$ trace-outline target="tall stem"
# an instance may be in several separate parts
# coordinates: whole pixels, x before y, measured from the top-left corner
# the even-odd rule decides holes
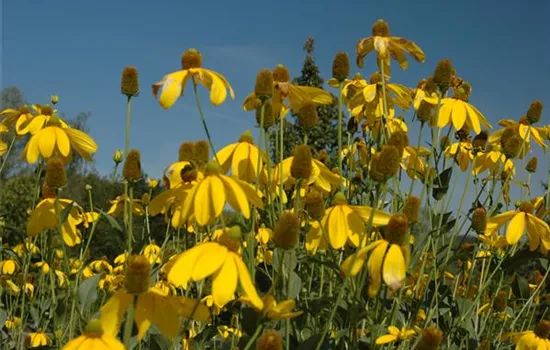
[[[0,175],[1,175],[7,162],[12,149],[16,139],[16,134],[14,133],[8,149],[6,153],[4,154],[4,158],[1,166],[0,167]]]
[[[338,109],[338,156],[339,172],[340,176],[343,176],[342,151],[342,126],[343,112],[342,108],[343,100],[343,93],[342,95],[343,86],[344,82],[342,81],[339,85]],[[343,184],[340,185],[343,186]]]
[[[199,95],[198,94],[197,85],[193,80],[193,88],[196,102],[200,117],[203,127],[207,136],[208,142],[216,160],[219,163],[216,150],[213,144],[211,136],[208,129],[204,115],[200,101]]]

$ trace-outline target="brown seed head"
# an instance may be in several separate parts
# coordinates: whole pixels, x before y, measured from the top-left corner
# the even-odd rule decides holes
[[[140,153],[137,149],[133,149],[128,152],[127,157],[124,163],[123,172],[123,176],[126,180],[135,182],[141,179],[141,172]]]
[[[300,225],[300,221],[297,215],[292,212],[288,211],[282,214],[279,218],[275,227],[274,232],[273,240],[276,247],[287,250],[292,249],[296,246],[299,236]]]
[[[456,72],[453,66],[451,61],[447,59],[442,59],[436,67],[433,77],[434,82],[437,84],[441,92],[443,93],[447,91],[451,85],[452,78],[455,76]]]
[[[186,51],[182,54],[181,61],[182,67],[185,71],[187,69],[198,68],[202,68],[202,55],[196,49],[192,48]]]
[[[50,189],[58,189],[62,187],[66,184],[67,180],[64,163],[59,158],[55,157],[50,159],[49,159],[46,166],[45,183]]]
[[[478,345],[476,349],[477,350],[492,350],[492,346],[490,342],[486,339],[483,339]]]
[[[411,196],[406,199],[403,209],[403,214],[407,217],[409,222],[416,222],[419,220],[421,203],[420,198],[415,196]]]
[[[256,350],[283,350],[283,339],[279,331],[275,330],[265,330],[262,334],[256,341]]]
[[[439,347],[443,339],[443,332],[437,327],[436,326],[425,328],[422,334],[421,338],[416,347],[415,350],[435,350],[439,349]]]
[[[401,158],[399,150],[395,146],[389,145],[385,145],[380,152],[374,155],[371,160],[371,167],[369,172],[369,176],[375,181],[379,182],[383,182],[395,175],[396,175],[399,169]]]
[[[459,87],[454,90],[454,93],[453,98],[465,101],[467,102],[468,101],[472,91],[471,85],[467,82],[463,82]]]
[[[352,118],[349,118],[346,129],[348,130],[346,131],[352,135],[355,134],[358,130],[358,124],[355,118],[354,117],[350,117]]]
[[[425,84],[424,90],[430,95],[435,92],[437,92],[437,89],[438,87],[434,80],[433,76],[430,76],[427,80]]]
[[[24,105],[19,108],[19,113],[22,114],[28,114],[30,111],[28,106],[26,105]]]
[[[469,139],[470,131],[469,127],[465,124],[464,124],[460,130],[456,131],[455,135],[456,139],[460,140],[461,141],[466,141]]]
[[[121,80],[121,93],[129,97],[137,96],[139,92],[139,82],[138,71],[135,66],[128,66],[123,69]]]
[[[329,155],[327,151],[324,148],[317,153],[316,158],[318,160],[324,164],[326,165],[326,163],[329,159]]]
[[[41,113],[42,115],[51,116],[53,114],[53,110],[51,106],[50,105],[46,105],[41,108]]]
[[[151,270],[148,258],[142,255],[131,255],[127,264],[124,285],[127,293],[137,295],[145,293],[149,289],[150,275]]]
[[[209,156],[210,150],[210,149],[208,141],[204,140],[200,140],[196,142],[195,141],[193,148],[193,160],[199,167],[204,165],[208,163],[210,155]]]
[[[373,72],[375,73],[371,74],[369,81],[370,84],[377,84],[382,82],[382,75],[378,72]]]
[[[536,172],[538,164],[538,160],[535,156],[531,158],[526,165],[525,169],[529,172],[532,173]]]
[[[472,142],[473,147],[479,150],[484,150],[487,143],[488,137],[488,132],[484,130],[482,130],[479,134],[475,136]]]
[[[534,333],[540,338],[544,339],[548,339],[548,338],[550,334],[550,321],[546,320],[542,320],[541,319],[535,328]]]
[[[389,35],[389,26],[387,22],[386,23],[383,19],[379,19],[373,24],[372,29],[372,36],[388,37]]]
[[[433,105],[424,100],[422,100],[417,111],[417,115],[418,119],[422,122],[430,122],[435,116],[436,107]]]
[[[297,113],[298,120],[301,126],[305,128],[311,128],[316,126],[319,120],[318,116],[317,109],[314,103],[310,102],[305,104]]]
[[[266,130],[270,127],[275,124],[275,116],[273,112],[273,107],[271,101],[267,100],[269,101],[265,101],[263,105],[264,109],[263,126],[264,130]],[[259,127],[261,124],[261,107],[257,107],[255,111],[256,120]]]
[[[273,96],[273,85],[274,79],[272,71],[268,69],[263,69],[258,72],[256,79],[254,93],[261,101],[265,101]]]
[[[487,222],[487,213],[485,208],[481,207],[475,209],[472,215],[472,224],[471,222],[472,227],[477,234],[484,234],[486,228]]]
[[[349,77],[350,69],[350,60],[348,54],[344,52],[338,52],[335,56],[333,60],[332,71],[332,77],[340,82],[344,81],[345,79]]]
[[[409,140],[408,136],[405,132],[399,131],[395,131],[397,132],[392,133],[387,142],[388,145],[391,145],[397,148],[401,157],[402,157],[404,149],[409,145]]]
[[[501,147],[503,147],[507,140],[513,137],[518,136],[518,132],[513,128],[512,127],[508,127],[506,128],[505,128],[501,136],[500,143],[501,141]]]
[[[180,176],[183,182],[186,183],[191,182],[196,180],[198,176],[198,170],[191,165],[187,164],[182,168],[180,172]]]
[[[506,310],[507,306],[508,297],[508,293],[505,291],[501,290],[495,297],[494,301],[493,302],[493,308],[498,312],[502,312]]]
[[[180,162],[185,161],[193,161],[194,144],[193,142],[187,141],[185,142],[184,142],[180,145],[178,155],[178,159]]]
[[[511,159],[517,157],[519,154],[523,143],[523,139],[517,134],[516,134],[505,141],[502,147],[502,152],[506,157]]]
[[[251,131],[249,130],[245,130],[241,135],[239,139],[239,143],[240,142],[248,143],[254,145],[254,139]]]
[[[56,196],[56,192],[45,183],[42,186],[41,191],[42,197],[45,198],[55,198]]]
[[[528,214],[532,214],[532,213],[534,209],[534,204],[529,201],[523,201],[519,206],[519,211],[521,211]]]
[[[312,159],[312,155],[309,146],[302,144],[303,145],[296,146],[294,150],[294,156],[291,165],[290,171],[292,177],[299,179],[308,179],[311,175],[313,170]]]
[[[285,83],[290,81],[290,74],[287,68],[280,64],[273,70],[273,80],[276,82]]]
[[[406,237],[408,230],[408,219],[406,215],[402,214],[395,214],[390,217],[390,219],[385,231],[385,239],[389,242],[393,244],[402,245],[406,244]]]
[[[543,108],[543,104],[538,100],[537,100],[532,103],[531,104],[526,114],[526,117],[529,123],[530,124],[534,124],[538,122],[541,118]]]
[[[318,191],[313,189],[308,192],[305,201],[305,208],[308,213],[310,217],[316,220],[321,220],[325,213],[325,207],[324,200],[322,194]]]

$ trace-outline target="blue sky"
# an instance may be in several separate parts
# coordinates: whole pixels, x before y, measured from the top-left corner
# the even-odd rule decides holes
[[[392,81],[414,86],[418,80],[431,74],[439,59],[450,57],[461,77],[471,82],[474,91],[470,101],[480,109],[494,125],[501,118],[518,118],[534,99],[540,99],[547,107],[543,119],[550,122],[550,35],[550,1],[380,1],[376,2],[364,1],[211,1],[207,2],[173,1],[144,2],[128,1],[17,1],[1,1],[1,87],[14,85],[23,90],[29,103],[46,103],[52,93],[60,96],[59,109],[71,117],[82,111],[92,113],[89,123],[91,134],[99,144],[95,167],[102,173],[108,173],[112,166],[111,156],[114,150],[124,146],[125,97],[120,94],[120,72],[125,65],[136,65],[140,71],[141,95],[133,102],[131,146],[141,150],[143,166],[150,176],[159,177],[163,168],[177,159],[178,146],[183,141],[204,138],[191,90],[170,110],[164,111],[152,97],[150,86],[165,74],[180,68],[180,53],[193,46],[204,54],[204,66],[222,72],[235,88],[236,99],[218,107],[209,106],[206,91],[202,90],[206,115],[217,148],[234,141],[247,128],[254,129],[254,116],[241,110],[242,101],[252,88],[258,70],[282,63],[289,67],[293,75],[298,75],[304,58],[303,43],[308,36],[316,37],[315,58],[325,78],[329,79],[332,57],[336,51],[347,51],[353,59],[357,40],[370,34],[371,23],[381,17],[390,23],[392,35],[413,39],[426,52],[427,58],[423,65],[412,61],[408,70],[402,71],[394,65]],[[369,76],[375,69],[374,58],[368,57],[362,73]]]

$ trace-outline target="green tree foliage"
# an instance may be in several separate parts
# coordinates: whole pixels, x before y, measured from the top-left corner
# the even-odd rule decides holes
[[[331,104],[317,107],[319,121],[318,125],[313,128],[306,130],[299,125],[297,117],[295,114],[285,120],[285,143],[284,147],[285,157],[289,156],[292,151],[292,146],[303,142],[304,136],[307,132],[309,144],[315,153],[325,149],[328,153],[336,152],[338,145],[337,125],[338,115],[337,97],[333,96],[335,101]],[[314,39],[310,37],[305,41],[304,50],[306,53],[301,75],[293,79],[293,83],[298,85],[322,88],[324,81],[320,74],[319,67],[316,65],[314,55]]]

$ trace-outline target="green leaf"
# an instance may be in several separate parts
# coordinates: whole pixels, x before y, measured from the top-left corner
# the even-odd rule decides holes
[[[520,298],[524,299],[528,299],[530,294],[528,281],[525,277],[518,275],[516,275],[516,281],[513,285],[512,288],[515,294],[519,296]]]
[[[298,350],[306,350],[315,349],[322,336],[321,334],[314,334],[307,339],[301,343],[299,345],[297,349]],[[326,344],[328,336],[327,338],[326,336],[324,341]],[[327,348],[326,346],[322,346],[321,349],[323,349]]]
[[[3,326],[8,317],[7,318],[7,313],[2,309],[0,309],[0,325],[2,325]]]
[[[92,277],[83,281],[79,287],[78,292],[78,296],[81,307],[82,308],[88,307],[96,301],[98,295],[97,288],[100,276],[101,275],[96,275]]]
[[[60,215],[61,221],[61,225],[62,225],[66,222],[71,211],[74,207],[74,201],[70,203],[61,211]]]
[[[302,286],[302,281],[300,277],[294,272],[293,271],[290,275],[289,285],[290,284],[288,299],[295,299],[299,294],[301,290]]]
[[[115,218],[101,210],[99,210],[101,217],[104,217],[108,222],[111,226],[113,228],[119,231],[119,232],[123,232],[123,230],[122,228]]]

